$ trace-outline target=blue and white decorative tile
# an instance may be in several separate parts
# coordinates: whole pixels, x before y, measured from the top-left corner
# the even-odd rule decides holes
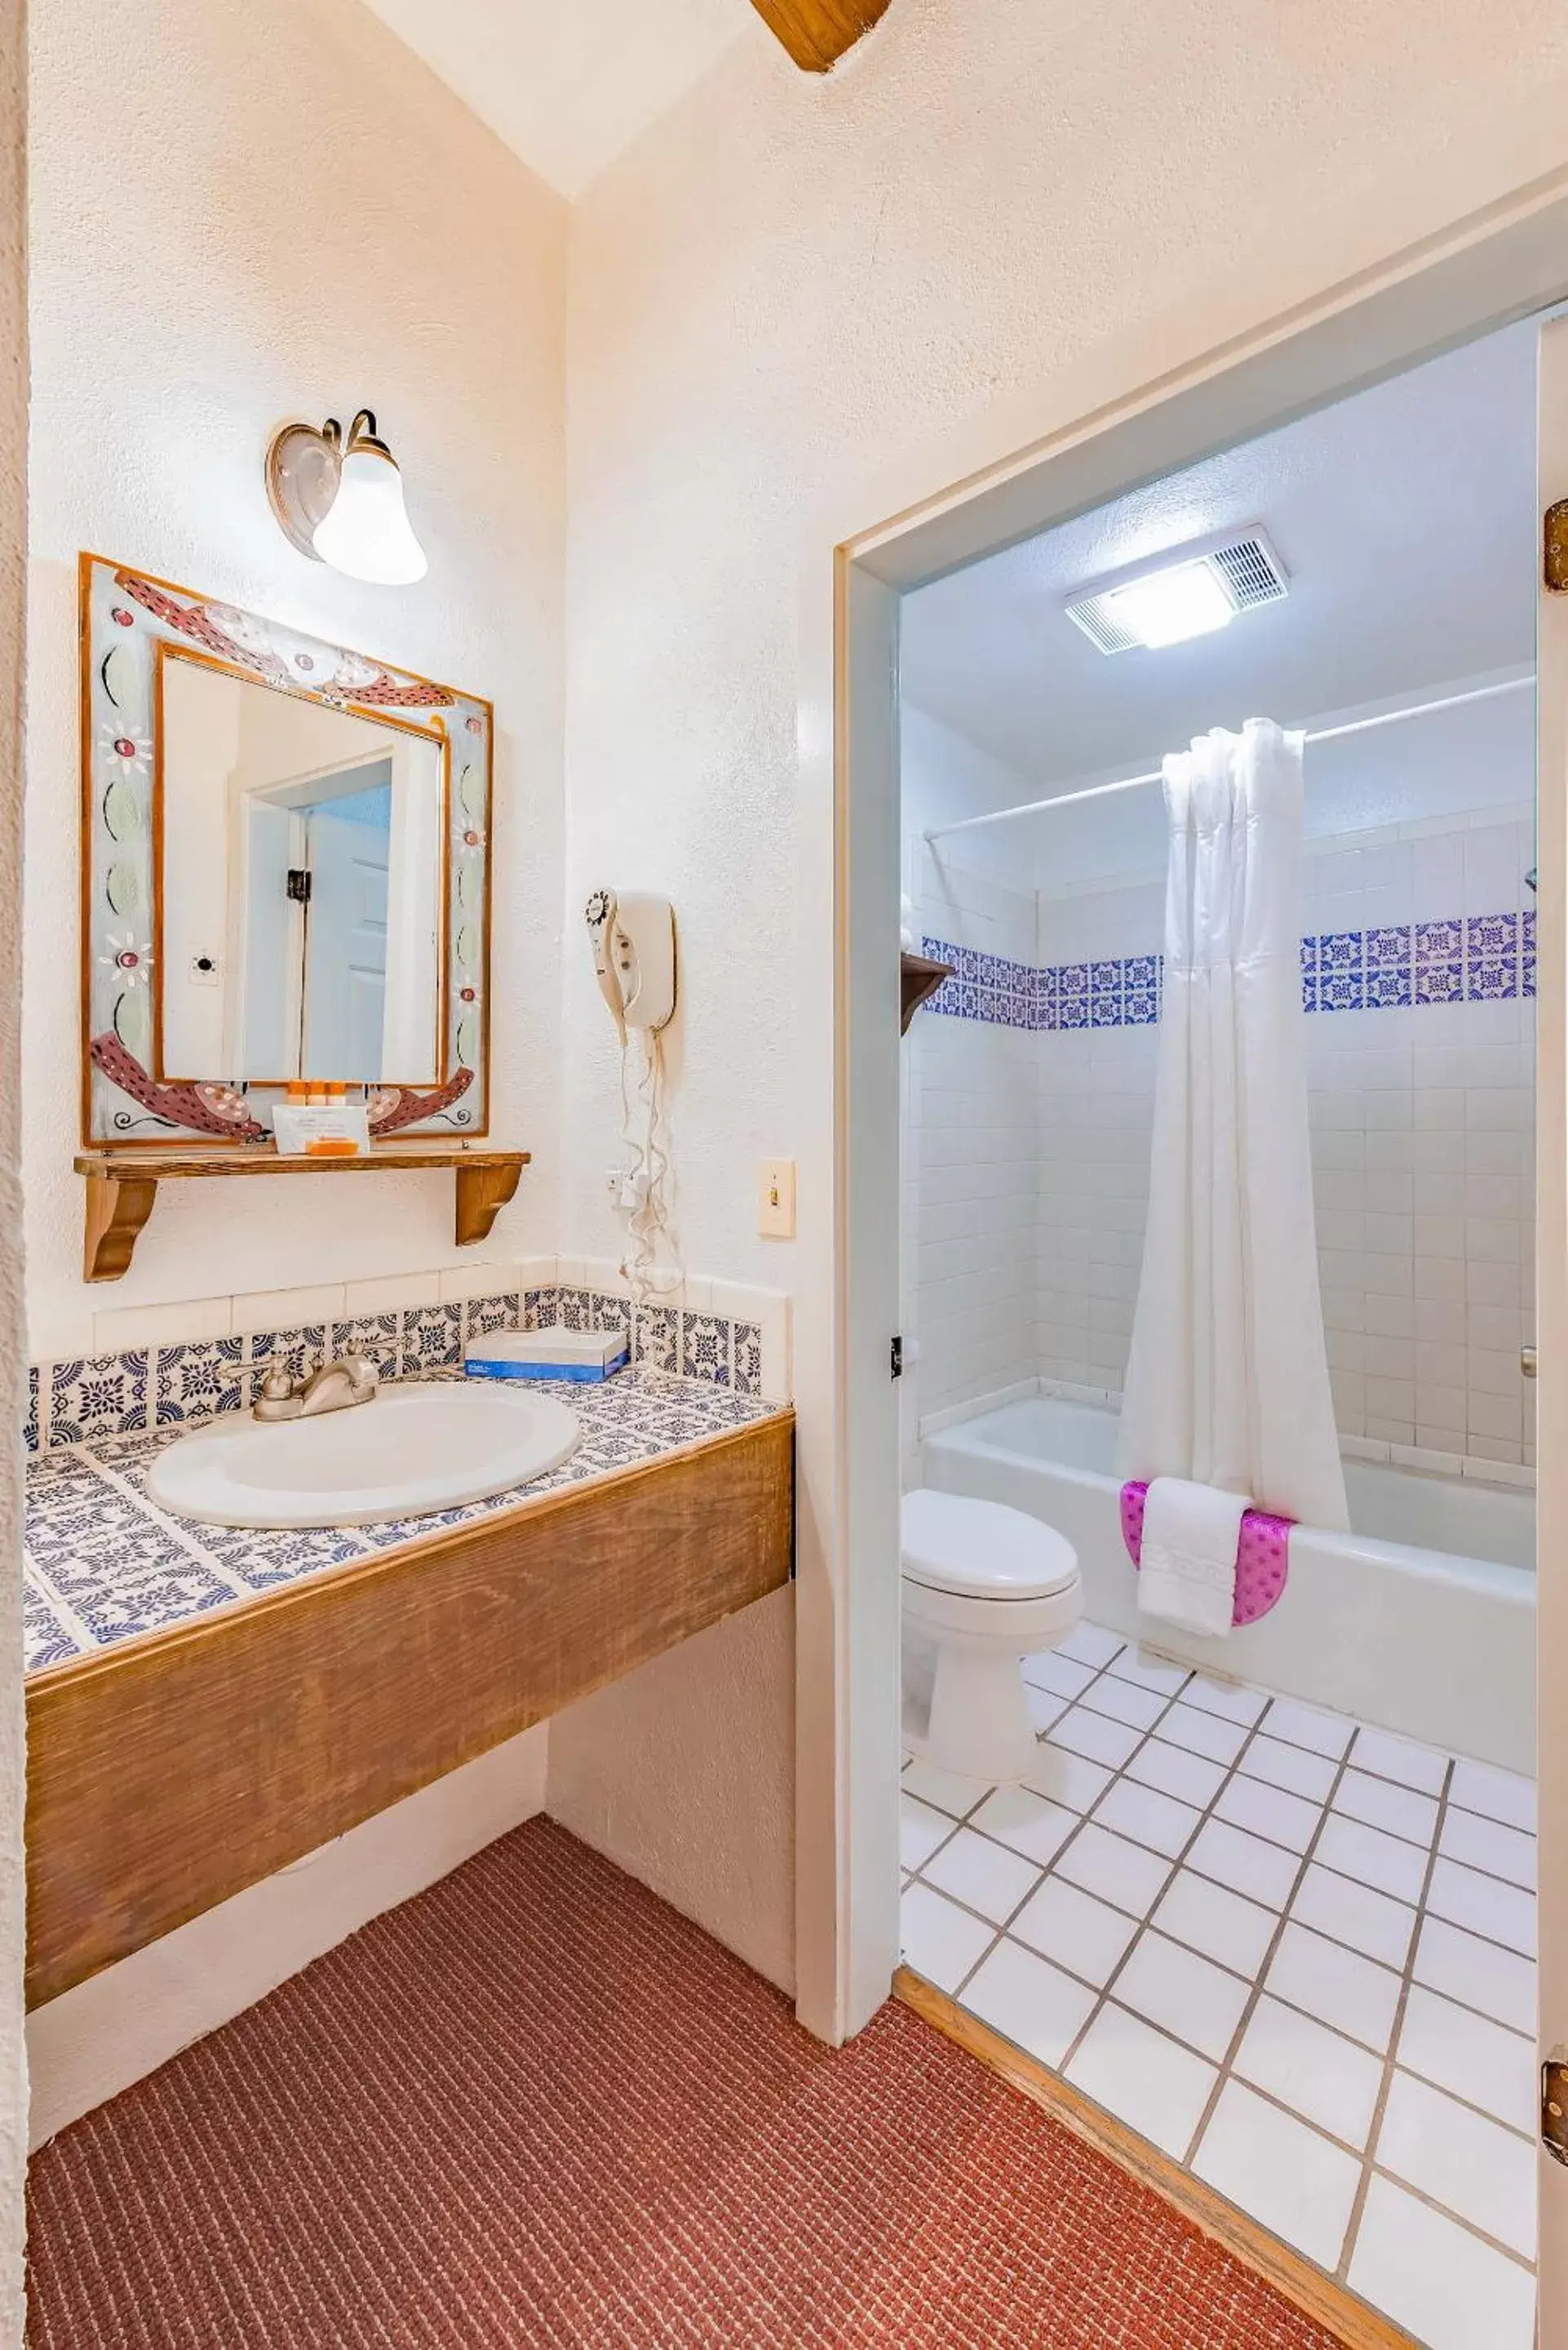
[[[1084,1030],[1090,1025],[1089,970],[1085,963],[1060,966],[1058,972],[1058,1027],[1064,1030]]]
[[[254,1388],[258,1390],[262,1380],[272,1367],[281,1367],[296,1383],[308,1376],[324,1359],[326,1349],[326,1324],[253,1333],[249,1341],[248,1362]]]
[[[1458,959],[1448,962],[1417,962],[1415,973],[1415,1001],[1417,1006],[1461,1002],[1464,995],[1463,969]]]
[[[98,1588],[73,1596],[72,1605],[100,1647],[140,1636],[235,1602],[236,1595],[220,1576],[193,1559],[184,1556],[165,1571],[115,1589]]]
[[[662,1305],[649,1305],[642,1308],[638,1318],[634,1352],[636,1364],[655,1371],[674,1374],[680,1369],[680,1315],[677,1308]]]
[[[25,1452],[30,1456],[38,1453],[40,1440],[40,1367],[31,1364],[28,1367],[23,1437]]]
[[[1517,962],[1513,956],[1505,961],[1482,960],[1472,958],[1469,962],[1466,977],[1466,997],[1470,1002],[1512,1000],[1519,991]]]
[[[1469,916],[1465,924],[1467,957],[1473,962],[1508,962],[1516,956],[1518,944],[1519,919],[1515,913],[1507,912],[1487,916]]]
[[[1359,979],[1365,968],[1365,950],[1364,934],[1359,931],[1319,934],[1318,941],[1318,969],[1320,981],[1320,1002],[1325,993],[1321,983],[1331,976],[1353,973]]]
[[[462,1307],[454,1303],[404,1309],[402,1337],[403,1376],[410,1376],[437,1368],[456,1367],[462,1360]]]
[[[961,982],[974,983],[978,976],[979,956],[975,949],[960,945],[955,951],[955,974]]]
[[[1124,989],[1122,1024],[1130,1026],[1157,1024],[1159,1017],[1159,1002],[1158,993],[1152,984],[1138,986],[1129,983]]]
[[[145,1430],[129,1436],[94,1440],[91,1453],[83,1453],[70,1449],[44,1451],[25,1465],[26,1503],[29,1513],[36,1507],[47,1511],[71,1505],[71,1497],[83,1501],[104,1485],[98,1463],[126,1449],[145,1446],[151,1440]]]
[[[1088,1024],[1093,1027],[1121,1027],[1121,963],[1091,963],[1088,972]]]
[[[731,1379],[730,1339],[731,1325],[725,1318],[711,1314],[685,1312],[681,1313],[680,1370],[683,1377],[728,1387]]]
[[[592,1328],[592,1293],[580,1288],[563,1285],[556,1292],[558,1325],[567,1330],[587,1332]]]
[[[1318,1007],[1320,1012],[1331,1013],[1363,1009],[1365,1003],[1365,978],[1360,963],[1330,967],[1320,964],[1317,983]]]
[[[607,1335],[629,1331],[631,1309],[630,1298],[614,1294],[595,1292],[593,1298],[593,1327],[596,1333]]]
[[[1417,971],[1424,966],[1457,964],[1463,957],[1463,920],[1459,919],[1418,922],[1415,925],[1414,956]],[[1446,997],[1422,997],[1417,989],[1417,1001],[1446,1001]]]
[[[330,1325],[330,1355],[337,1359],[351,1354],[365,1357],[372,1362],[381,1381],[392,1381],[400,1376],[402,1366],[399,1312],[395,1310],[360,1315]]]
[[[366,1539],[363,1528],[325,1528],[265,1532],[190,1524],[190,1531],[220,1565],[251,1591],[260,1592],[362,1556],[373,1547]]]
[[[734,1390],[739,1396],[753,1397],[760,1395],[762,1380],[762,1347],[760,1325],[737,1321],[732,1327],[732,1357]]]
[[[82,1653],[79,1642],[41,1591],[29,1581],[25,1581],[23,1596],[24,1671],[33,1673]]]
[[[1043,1030],[1053,1030],[1057,1026],[1059,1005],[1059,971],[1054,967],[1047,967],[1038,972],[1035,994],[1038,1024]]]
[[[1412,933],[1408,925],[1392,925],[1371,928],[1365,934],[1365,961],[1367,968],[1408,967],[1412,958]]]
[[[138,1521],[82,1534],[75,1542],[57,1545],[41,1541],[36,1531],[29,1534],[26,1549],[33,1563],[57,1594],[88,1621],[87,1602],[103,1592],[131,1587],[153,1577],[181,1573],[195,1563],[171,1525],[150,1508]]]
[[[70,1575],[85,1550],[102,1549],[107,1539],[110,1559],[121,1540],[128,1547],[147,1531],[148,1516],[129,1498],[98,1479],[88,1489],[52,1492],[29,1483],[25,1543],[28,1563],[51,1577]]]
[[[49,1445],[53,1448],[147,1426],[149,1407],[149,1357],[145,1348],[123,1354],[57,1362],[51,1367]]]
[[[1536,993],[1537,968],[1536,914],[1532,909],[1521,917],[1521,995],[1533,998]]]
[[[1314,1014],[1320,1009],[1318,974],[1314,969],[1303,974],[1302,981],[1302,995],[1303,1014]]]
[[[158,1425],[204,1420],[223,1412],[239,1409],[244,1399],[244,1341],[233,1336],[214,1340],[164,1347],[158,1351],[154,1415]]]
[[[527,1331],[556,1326],[559,1315],[559,1292],[554,1285],[527,1291],[524,1294],[521,1326]]]
[[[464,1330],[466,1338],[470,1340],[503,1330],[516,1330],[520,1326],[521,1300],[518,1293],[504,1293],[482,1298],[469,1299],[464,1309]]]
[[[1375,1010],[1409,1007],[1413,1001],[1413,980],[1409,963],[1369,964],[1366,972],[1364,1005],[1366,1010]]]

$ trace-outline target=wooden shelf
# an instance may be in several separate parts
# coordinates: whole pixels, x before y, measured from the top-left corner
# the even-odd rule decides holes
[[[915,1012],[951,973],[952,967],[939,961],[905,951],[900,954],[901,1005],[900,1033],[907,1035]]]
[[[130,1266],[138,1237],[150,1217],[161,1181],[260,1176],[384,1173],[395,1170],[451,1170],[455,1175],[455,1239],[460,1246],[487,1239],[499,1210],[513,1198],[530,1152],[457,1148],[410,1148],[384,1144],[360,1156],[337,1158],[280,1154],[269,1146],[240,1150],[94,1150],[77,1155],[74,1170],[85,1179],[84,1280],[99,1283],[120,1278]]]

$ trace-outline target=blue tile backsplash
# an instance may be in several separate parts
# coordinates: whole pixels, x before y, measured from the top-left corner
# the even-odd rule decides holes
[[[323,1324],[31,1367],[24,1444],[28,1453],[63,1453],[65,1448],[182,1422],[192,1424],[248,1403],[267,1365],[277,1359],[296,1378],[326,1354],[366,1353],[383,1379],[417,1378],[458,1368],[465,1341],[500,1328],[535,1328],[559,1321],[572,1329],[625,1328],[628,1311],[625,1297],[555,1285],[455,1303],[434,1303]],[[760,1332],[757,1324],[659,1305],[645,1309],[639,1328],[638,1361],[749,1397],[761,1396]]]
[[[1535,996],[1536,989],[1535,914],[1528,911],[1471,916],[1310,936],[1301,941],[1303,1003],[1305,1013],[1388,1010],[1457,1002],[1488,1002]],[[1148,1025],[1158,1021],[1163,958],[1157,953],[1037,968],[926,936],[921,951],[953,970],[922,1009],[933,1014],[1034,1031],[1064,1031]]]

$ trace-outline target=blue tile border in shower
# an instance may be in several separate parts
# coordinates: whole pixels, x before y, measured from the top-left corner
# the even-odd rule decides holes
[[[1309,1014],[1404,1009],[1451,1003],[1497,1002],[1535,997],[1536,990],[1536,914],[1530,910],[1391,925],[1305,936],[1300,942],[1303,1010]],[[921,940],[924,955],[952,965],[952,972],[922,1007],[924,1012],[987,1024],[1051,1032],[1151,1025],[1159,1020],[1164,957],[1147,954],[1041,967],[1028,966],[929,936]]]

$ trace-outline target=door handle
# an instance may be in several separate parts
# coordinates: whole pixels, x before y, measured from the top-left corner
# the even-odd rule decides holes
[[[1520,1366],[1522,1377],[1533,1380],[1537,1375],[1537,1349],[1532,1344],[1521,1348]]]

